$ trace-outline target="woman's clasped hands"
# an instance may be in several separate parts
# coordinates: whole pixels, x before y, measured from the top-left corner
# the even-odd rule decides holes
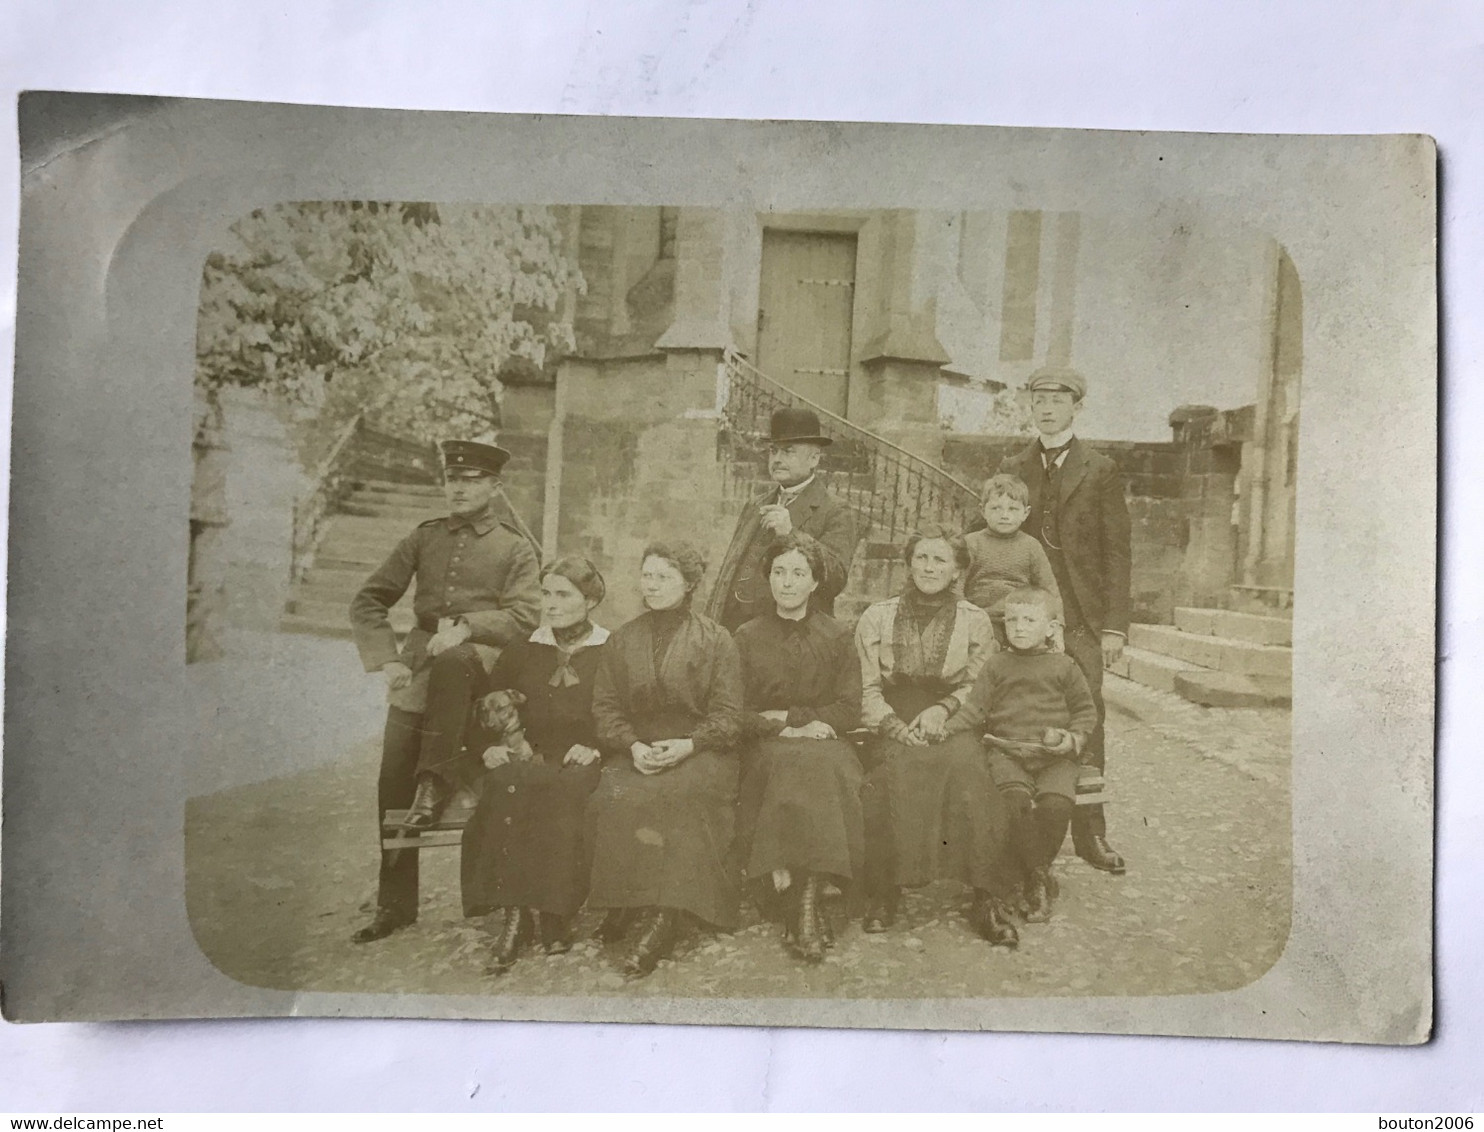
[[[677,765],[694,753],[694,745],[692,740],[688,738],[658,740],[652,744],[637,742],[631,746],[631,755],[635,769],[643,774],[656,774]]]

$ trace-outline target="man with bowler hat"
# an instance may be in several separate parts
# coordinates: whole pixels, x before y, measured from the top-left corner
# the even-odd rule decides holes
[[[793,533],[815,540],[823,551],[826,572],[811,600],[811,607],[832,615],[835,598],[844,589],[858,540],[854,510],[830,494],[817,470],[824,451],[833,441],[822,434],[818,415],[806,408],[783,408],[771,415],[768,469],[774,483],[744,508],[722,564],[709,605],[709,614],[731,632],[758,614],[775,608],[767,576],[762,567],[762,555],[775,540]]]
[[[498,519],[493,508],[502,469],[511,454],[491,444],[450,440],[441,445],[449,516],[424,522],[402,540],[351,601],[350,616],[355,642],[366,671],[384,673],[389,691],[378,792],[378,827],[385,810],[407,808],[406,827],[412,831],[432,826],[457,790],[474,785],[483,774],[482,752],[464,749],[465,729],[486,675],[503,645],[527,638],[539,619],[538,560],[531,546],[516,528]],[[417,919],[418,853],[400,850],[382,853],[376,917],[352,936],[358,944],[379,940]],[[387,613],[413,583],[416,623],[399,649]]]
[[[1082,753],[1082,761],[1103,770],[1105,709],[1102,693],[1103,670],[1117,661],[1124,648],[1130,620],[1131,532],[1122,479],[1113,461],[1083,444],[1074,434],[1074,421],[1082,406],[1087,386],[1083,375],[1065,366],[1046,366],[1033,373],[1026,384],[1038,437],[1027,449],[1004,460],[999,471],[1017,475],[1029,488],[1030,511],[1023,528],[1042,542],[1063,599],[1065,648],[1084,673],[1097,709],[1097,725]],[[1115,874],[1125,873],[1125,861],[1108,845],[1103,805],[1076,806],[1071,830],[1076,853],[1095,868]]]

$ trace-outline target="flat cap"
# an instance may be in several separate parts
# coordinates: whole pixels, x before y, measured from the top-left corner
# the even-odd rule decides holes
[[[451,440],[440,444],[445,469],[464,468],[480,471],[490,475],[499,475],[511,456],[509,452],[495,445],[473,441]]]
[[[1028,379],[1025,388],[1030,393],[1038,389],[1071,392],[1076,400],[1080,400],[1085,396],[1087,385],[1085,377],[1071,367],[1047,365],[1033,372]]]

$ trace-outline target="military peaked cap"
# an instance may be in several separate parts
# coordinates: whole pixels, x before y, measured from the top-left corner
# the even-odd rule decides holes
[[[509,452],[495,445],[471,441],[453,440],[443,442],[441,448],[445,470],[466,468],[480,471],[490,475],[499,475],[511,456]]]

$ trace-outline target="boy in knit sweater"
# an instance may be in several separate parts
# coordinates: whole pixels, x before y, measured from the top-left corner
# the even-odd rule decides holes
[[[1058,887],[1049,868],[1060,848],[1073,812],[1080,754],[1098,719],[1087,681],[1071,656],[1051,650],[1052,632],[1057,605],[1052,593],[1040,587],[1025,586],[1012,590],[1002,601],[1008,647],[988,657],[963,708],[949,721],[949,733],[968,730],[986,736],[991,772],[1011,812],[1011,855],[1020,872],[1027,922],[1043,922],[1050,918]]]
[[[1010,474],[998,474],[985,481],[981,498],[986,528],[965,535],[971,562],[964,576],[964,598],[990,614],[998,644],[1005,648],[1004,603],[1006,594],[1020,586],[1033,585],[1049,591],[1060,609],[1060,596],[1053,571],[1039,540],[1020,529],[1030,511],[1028,486],[1018,477]]]

